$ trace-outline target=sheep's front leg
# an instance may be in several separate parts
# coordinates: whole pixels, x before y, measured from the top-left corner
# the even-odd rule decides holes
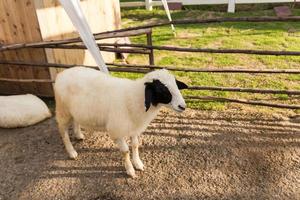
[[[139,143],[138,136],[135,136],[131,137],[132,148],[133,158],[133,164],[135,168],[142,171],[144,170],[144,166],[139,156],[139,149],[138,151]]]
[[[123,155],[125,164],[125,168],[128,175],[134,178],[135,176],[136,178],[135,171],[132,164],[130,160],[129,148],[124,138],[119,138],[121,139],[116,139],[115,142],[118,146]]]

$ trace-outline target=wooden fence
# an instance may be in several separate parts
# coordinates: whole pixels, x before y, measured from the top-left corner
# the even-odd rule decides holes
[[[182,3],[182,5],[211,5],[224,4],[228,4],[228,12],[235,12],[235,5],[238,4],[247,4],[268,3],[286,3],[297,2],[297,0],[168,0],[168,3]],[[121,7],[144,7],[148,10],[153,10],[151,9],[155,6],[162,6],[162,2],[158,0],[154,1],[155,0],[135,1],[134,0],[130,2],[121,2]]]
[[[280,73],[287,74],[300,74],[300,70],[296,69],[235,69],[229,68],[221,69],[211,68],[207,69],[199,68],[180,68],[172,66],[160,66],[154,65],[155,58],[154,57],[153,50],[165,50],[170,51],[193,52],[218,53],[240,53],[247,54],[270,55],[279,56],[277,55],[292,56],[300,56],[300,51],[267,51],[236,49],[215,49],[189,48],[162,46],[156,46],[152,45],[152,37],[150,28],[160,26],[167,25],[170,23],[177,24],[198,23],[241,22],[239,21],[256,22],[285,21],[295,21],[300,22],[300,17],[294,17],[281,18],[271,17],[267,17],[259,18],[256,17],[252,18],[224,18],[205,20],[183,20],[168,22],[163,22],[155,24],[116,30],[103,33],[95,34],[96,39],[104,37],[130,36],[147,32],[148,44],[126,44],[104,43],[98,43],[98,46],[103,49],[115,52],[119,52],[142,53],[149,54],[149,65],[140,65],[124,64],[106,63],[110,66],[115,66],[108,69],[111,71],[122,72],[145,73],[155,69],[165,68],[174,71],[182,71],[188,73],[200,73],[204,72],[217,73],[257,73],[268,74],[266,73],[276,74]],[[80,38],[75,38],[69,39],[55,41],[6,45],[0,46],[0,52],[28,48],[38,48],[79,49],[86,48],[84,45],[76,43],[80,42]],[[241,92],[267,94],[285,94],[292,97],[300,98],[300,91],[296,90],[278,90],[255,88],[250,88],[203,86],[190,86],[188,90],[205,90],[218,91]],[[231,102],[243,104],[256,105],[280,108],[295,109],[300,109],[300,105],[295,105],[281,104],[263,101],[258,101],[226,98],[210,96],[186,96],[187,99],[193,100],[212,101]],[[51,63],[41,63],[18,61],[14,61],[0,60],[0,67],[15,65],[43,67],[69,68],[76,65]],[[30,83],[36,82],[45,83],[51,83],[55,80],[47,79],[43,80],[29,79],[20,79],[0,78],[0,81],[11,83],[15,82]],[[85,66],[87,67],[98,68],[95,66]]]

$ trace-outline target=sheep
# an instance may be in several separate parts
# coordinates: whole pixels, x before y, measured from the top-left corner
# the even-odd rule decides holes
[[[74,123],[74,134],[77,139],[85,139],[81,131],[81,126],[87,130],[102,131],[106,131],[122,153],[125,164],[126,173],[130,176],[135,178],[135,172],[134,167],[138,170],[144,171],[144,166],[139,156],[138,148],[140,135],[157,115],[162,106],[169,107],[178,112],[184,111],[186,107],[185,101],[180,93],[179,89],[187,89],[187,85],[179,81],[165,69],[150,72],[140,79],[132,80],[114,77],[100,72],[94,69],[82,67],[75,67],[66,70],[57,75],[54,87],[56,104],[56,118],[62,139],[70,158],[75,159],[78,155],[71,143],[69,137],[68,129],[72,122]],[[133,166],[130,160],[129,148],[124,138],[131,137]]]
[[[46,104],[40,99],[36,96],[29,94],[23,95],[0,96],[0,127],[5,128],[18,128],[33,125],[43,120],[51,117],[51,113]]]

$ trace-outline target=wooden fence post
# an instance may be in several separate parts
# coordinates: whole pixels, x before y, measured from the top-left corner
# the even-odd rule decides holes
[[[149,65],[153,65],[155,64],[154,59],[154,50],[152,49],[150,49],[149,58]],[[152,44],[152,30],[148,33],[147,34],[147,45],[152,46],[153,42]]]
[[[152,4],[152,0],[145,0],[146,9],[149,11],[151,11],[153,8]]]
[[[230,13],[234,13],[235,11],[235,0],[228,0],[228,12]]]

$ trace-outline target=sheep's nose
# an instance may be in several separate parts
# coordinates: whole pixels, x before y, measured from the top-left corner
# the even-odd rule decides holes
[[[183,111],[187,108],[186,107],[181,105],[178,105],[178,108]]]

